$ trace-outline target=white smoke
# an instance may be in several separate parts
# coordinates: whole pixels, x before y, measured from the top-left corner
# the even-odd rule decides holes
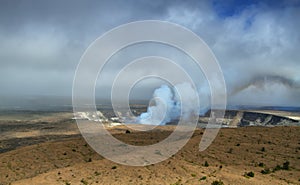
[[[197,93],[190,83],[182,83],[176,85],[172,88],[166,85],[163,85],[159,88],[154,91],[153,98],[154,105],[149,105],[147,112],[141,114],[137,119],[138,122],[142,124],[157,125],[164,125],[169,122],[175,120],[181,119],[186,120],[195,113],[199,113],[199,110]],[[184,100],[184,106],[181,105]]]

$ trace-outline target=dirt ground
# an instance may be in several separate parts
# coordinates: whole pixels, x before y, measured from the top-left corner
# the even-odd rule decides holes
[[[210,184],[214,181],[220,180],[225,184],[255,184],[259,185],[270,184],[300,184],[300,127],[259,127],[225,128],[221,129],[217,137],[207,150],[199,153],[199,145],[204,129],[197,129],[189,142],[175,155],[160,163],[143,167],[133,167],[120,165],[103,158],[93,150],[89,146],[76,130],[76,125],[73,121],[65,122],[64,128],[54,121],[52,125],[45,131],[33,134],[29,136],[23,135],[22,139],[29,138],[28,143],[22,143],[0,153],[0,184],[38,185],[72,184]],[[130,144],[144,145],[157,142],[167,137],[175,126],[162,126],[150,132],[137,132],[125,133],[127,128],[122,125],[111,130],[115,137]],[[3,139],[6,132],[2,130],[2,146],[5,142],[17,143],[21,141],[14,137]],[[33,124],[31,129],[27,130],[28,134],[35,129],[39,131],[41,127]],[[288,169],[284,169],[283,164],[288,161]],[[254,177],[245,174],[253,171]],[[39,140],[40,136],[45,138]]]

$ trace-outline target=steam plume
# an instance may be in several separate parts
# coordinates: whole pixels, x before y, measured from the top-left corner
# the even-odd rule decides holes
[[[183,84],[178,84],[171,88],[167,85],[163,85],[159,88],[154,91],[153,98],[154,105],[148,107],[147,112],[141,114],[138,118],[138,122],[144,124],[160,125],[164,125],[169,122],[180,118],[184,120],[189,118],[193,113],[197,113],[199,112],[197,104],[197,94],[194,88],[188,83],[181,83]],[[184,106],[182,106],[182,100],[184,100]]]

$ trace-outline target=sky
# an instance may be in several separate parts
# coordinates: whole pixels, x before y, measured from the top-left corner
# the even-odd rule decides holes
[[[114,1],[55,0],[51,1],[23,0],[0,0],[0,95],[6,104],[13,100],[17,103],[32,97],[71,97],[73,80],[76,68],[83,53],[92,42],[104,33],[117,26],[134,21],[149,20],[158,20],[167,21],[181,25],[191,30],[204,40],[214,53],[224,74],[228,95],[228,105],[299,106],[300,98],[300,1],[296,0],[273,1],[269,0],[252,0],[239,1],[235,0],[221,1],[216,0],[208,1],[181,1],[177,0],[163,1],[148,1],[144,0]],[[131,58],[137,53],[148,54],[149,50],[154,53],[168,53],[179,60],[183,66],[186,62],[183,55],[178,55],[172,49],[161,46],[156,47],[149,45],[131,49],[131,54],[124,52],[115,57],[114,69],[118,70],[118,62]],[[146,82],[131,95],[137,99],[148,99],[159,82]],[[95,93],[101,98],[108,98],[110,81],[98,81]],[[200,92],[205,88],[204,78],[199,76],[197,86]],[[140,69],[140,73],[147,69]]]

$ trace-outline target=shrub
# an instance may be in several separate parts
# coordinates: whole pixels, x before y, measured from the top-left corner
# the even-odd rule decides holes
[[[128,134],[132,132],[130,130],[126,130],[125,133]]]
[[[196,177],[196,174],[191,174],[192,177]]]
[[[199,179],[200,181],[205,180],[206,180],[206,178],[208,177],[204,176]]]
[[[94,172],[95,176],[99,176],[101,173],[97,171]]]
[[[270,169],[263,169],[265,170],[261,170],[262,175],[263,174],[267,174],[271,173]]]
[[[224,183],[220,180],[218,181],[214,181],[210,184],[213,185],[224,185]]]
[[[265,152],[265,147],[262,147],[261,150],[263,152]]]
[[[207,167],[209,166],[208,162],[206,161],[205,160],[204,166]]]
[[[246,177],[254,177],[254,172],[250,171],[251,172],[247,172],[243,175]]]
[[[283,163],[283,165],[282,169],[285,170],[289,170],[289,163],[290,165],[289,161],[285,161],[287,162]]]
[[[112,169],[116,169],[118,167],[116,166],[112,166]]]
[[[273,172],[277,171],[282,169],[280,165],[277,165],[273,170]]]
[[[282,167],[279,165],[276,166],[273,170],[273,172],[280,170],[289,170],[289,163],[290,165],[289,161],[286,161],[285,164],[284,162]]]
[[[261,163],[258,164],[259,167],[264,167],[265,165],[265,164],[261,162]]]
[[[85,179],[81,179],[81,181],[80,182],[85,185],[88,185],[88,183]]]

